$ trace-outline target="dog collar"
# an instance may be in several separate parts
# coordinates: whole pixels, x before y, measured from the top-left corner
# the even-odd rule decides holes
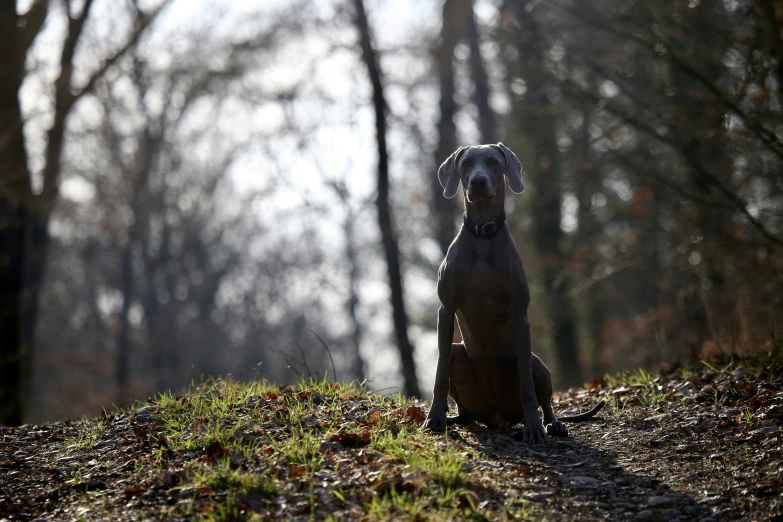
[[[469,231],[474,237],[481,239],[490,239],[495,237],[500,231],[502,229],[506,219],[505,213],[503,211],[495,221],[482,224],[475,223],[468,218],[466,214],[463,215],[464,221],[463,227]]]

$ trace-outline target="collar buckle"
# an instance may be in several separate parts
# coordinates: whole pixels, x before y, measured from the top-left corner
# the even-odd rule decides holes
[[[480,235],[484,235],[484,236],[493,234],[496,232],[497,226],[496,222],[491,222],[480,225],[481,232]],[[477,224],[477,230],[479,226]],[[487,228],[491,228],[488,231]],[[478,230],[477,233],[478,235]]]

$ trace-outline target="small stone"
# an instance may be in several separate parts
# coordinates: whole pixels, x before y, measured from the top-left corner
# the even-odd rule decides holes
[[[136,414],[136,422],[155,422],[156,418],[155,414],[162,410],[162,407],[152,406],[146,406],[146,407],[139,409]]]
[[[118,445],[121,441],[116,439],[115,440],[111,440],[101,441],[97,443],[94,445],[94,449],[98,449],[100,448]]]
[[[546,500],[554,496],[554,492],[541,492],[539,493],[531,493],[523,495],[523,498],[533,502],[546,502]]]
[[[732,374],[732,376],[736,379],[738,379],[742,377],[748,373],[747,369],[743,367],[738,367]]]
[[[57,463],[63,464],[67,464],[73,462],[77,460],[77,457],[73,456],[69,456],[65,457],[62,457],[56,460]]]
[[[647,499],[647,506],[652,507],[665,506],[674,502],[674,499],[670,497],[658,496],[654,496],[656,497],[651,497]]]
[[[571,478],[571,482],[577,484],[585,486],[596,486],[602,483],[599,480],[591,477],[580,476],[576,476]]]
[[[342,450],[342,446],[340,444],[324,440],[321,443],[320,447],[320,451],[326,453],[330,452],[334,452]]]
[[[653,511],[651,510],[642,510],[637,513],[637,518],[642,519],[644,519],[649,518],[653,516]]]
[[[779,428],[775,426],[766,426],[768,427],[763,427],[750,432],[749,435],[753,436],[758,435],[767,435],[773,433],[779,432]]]
[[[661,514],[668,519],[673,519],[682,516],[682,512],[680,510],[671,508],[668,508],[663,510],[662,509]]]
[[[178,496],[183,497],[189,497],[195,495],[196,491],[195,488],[191,487],[188,487],[181,489],[178,494]]]
[[[100,480],[96,480],[86,484],[85,487],[87,491],[101,490],[106,488],[106,483]]]

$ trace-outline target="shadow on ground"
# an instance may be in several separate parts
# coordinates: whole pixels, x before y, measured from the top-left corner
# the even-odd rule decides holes
[[[691,494],[674,490],[660,480],[632,470],[637,462],[646,459],[645,455],[628,456],[600,449],[598,442],[608,437],[622,435],[611,429],[612,419],[602,418],[578,425],[570,425],[571,436],[564,438],[550,438],[550,443],[543,445],[529,445],[521,442],[521,427],[512,429],[498,429],[480,428],[475,431],[459,430],[451,435],[490,460],[478,461],[477,466],[498,467],[498,480],[505,480],[508,486],[518,488],[523,498],[538,504],[556,519],[590,520],[594,519],[709,520],[714,519],[710,508]],[[529,475],[517,483],[514,474]]]

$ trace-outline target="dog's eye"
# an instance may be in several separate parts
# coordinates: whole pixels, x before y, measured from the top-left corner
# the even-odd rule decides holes
[[[493,167],[498,167],[500,164],[498,160],[492,157],[491,157],[486,160],[486,163],[489,168],[490,167],[495,168]]]
[[[462,162],[461,164],[462,168],[468,169],[472,167],[474,163],[474,162],[473,158],[465,158]]]

